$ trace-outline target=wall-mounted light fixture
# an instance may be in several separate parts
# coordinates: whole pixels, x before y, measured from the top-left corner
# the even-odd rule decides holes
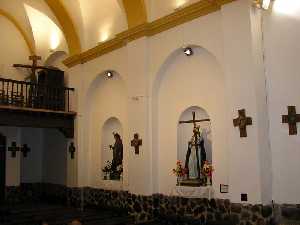
[[[113,76],[113,71],[109,70],[108,69],[105,73],[106,77],[108,78],[112,78]]]
[[[192,56],[193,54],[193,49],[190,47],[183,47],[183,51],[186,56]]]

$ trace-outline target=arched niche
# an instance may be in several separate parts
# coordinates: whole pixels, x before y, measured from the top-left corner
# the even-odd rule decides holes
[[[180,160],[185,167],[187,153],[188,149],[188,143],[190,142],[193,135],[194,123],[179,123],[182,121],[189,121],[193,119],[193,113],[195,113],[195,120],[203,120],[210,119],[208,114],[205,109],[197,106],[191,106],[183,112],[180,117],[178,122],[177,135],[177,160]],[[205,153],[205,158],[201,156],[201,148],[198,149],[199,162],[201,165],[201,161],[206,160],[212,163],[212,144],[211,125],[210,121],[204,121],[202,122],[196,122],[197,126],[200,126],[201,137],[204,141]],[[196,161],[194,152],[192,152],[189,158],[189,167]],[[192,171],[190,178],[192,178]]]
[[[187,144],[191,137],[193,129],[193,123],[189,123],[179,124],[179,121],[187,121],[192,119],[192,115],[195,111],[196,119],[197,120],[210,119],[209,115],[208,114],[205,109],[202,108],[197,106],[191,106],[183,112],[182,113],[179,119],[178,123],[177,134],[178,134],[177,138],[177,154],[178,160],[180,160],[184,161],[185,159],[185,155],[187,147]],[[207,161],[212,162],[212,141],[211,126],[211,122],[207,121],[203,121],[205,122],[198,123],[196,124],[200,126],[201,134],[205,142],[206,156]]]
[[[123,138],[123,129],[120,120],[114,117],[112,117],[105,121],[105,122],[102,128],[101,155],[101,161],[102,169],[107,163],[107,161],[112,162],[113,156],[113,150],[109,146],[113,146],[115,142],[113,133],[118,133],[121,137],[122,140]],[[108,179],[112,179],[111,176],[110,178],[106,178]],[[102,175],[106,175],[103,172]]]
[[[107,144],[102,144],[103,128],[109,118],[117,118],[122,125],[122,134],[123,143],[129,143],[127,129],[128,131],[128,97],[126,84],[118,72],[113,71],[113,77],[107,77],[104,70],[91,82],[85,97],[86,101],[84,103],[84,123],[86,135],[84,141],[88,149],[88,156],[89,163],[88,167],[89,179],[89,185],[99,188],[116,189],[120,189],[120,186],[105,186],[107,182],[103,182],[102,169],[104,165],[101,158],[103,153],[98,149]],[[127,182],[128,156],[127,157],[126,145],[124,145],[123,166],[124,171],[123,176],[123,184]],[[113,139],[112,132],[109,135]],[[113,142],[109,144],[115,143]]]
[[[227,131],[226,133],[228,108],[226,102],[225,78],[221,67],[215,56],[205,49],[199,46],[192,46],[194,52],[193,56],[187,57],[180,48],[171,53],[162,65],[153,84],[152,95],[152,102],[153,128],[152,132],[153,150],[153,162],[154,190],[160,193],[169,194],[176,184],[176,177],[172,175],[171,171],[176,166],[178,141],[177,131],[178,127],[178,121],[182,113],[191,106],[200,106],[208,112],[211,120],[211,134],[213,135],[212,150],[214,148],[212,162],[216,170],[213,183],[215,186],[228,182],[228,156]]]

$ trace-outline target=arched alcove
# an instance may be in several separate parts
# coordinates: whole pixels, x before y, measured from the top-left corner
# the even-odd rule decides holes
[[[154,82],[152,91],[153,95],[152,103],[153,123],[153,152],[154,164],[153,168],[155,192],[169,194],[176,184],[176,177],[172,175],[172,169],[176,166],[178,142],[178,122],[181,116],[191,106],[200,106],[209,114],[211,121],[211,134],[213,154],[211,159],[215,169],[214,182],[215,188],[222,183],[228,183],[228,151],[226,127],[227,126],[226,117],[228,111],[226,101],[225,81],[222,69],[215,56],[205,49],[198,46],[192,46],[194,52],[193,56],[187,57],[183,52],[181,48],[174,51],[165,61],[162,65],[158,73]],[[190,114],[190,119],[192,119],[192,114]]]
[[[102,128],[101,155],[101,160],[102,168],[109,162],[111,163],[113,159],[113,149],[110,147],[114,145],[115,142],[114,135],[116,133],[118,133],[121,137],[122,140],[123,138],[123,132],[122,125],[119,119],[115,118],[116,117],[112,117],[105,121],[105,122]],[[106,179],[112,179],[114,178],[110,177]],[[103,175],[105,175],[104,172]]]
[[[90,185],[101,188],[120,189],[120,186],[111,186],[107,187],[105,183],[103,182],[102,169],[105,166],[101,151],[99,149],[106,143],[102,143],[104,130],[103,128],[107,126],[107,121],[114,120],[109,118],[117,118],[120,124],[122,124],[122,135],[123,143],[128,143],[128,134],[126,131],[128,128],[128,116],[127,112],[128,98],[127,89],[124,81],[118,73],[115,70],[112,77],[107,77],[105,72],[100,73],[91,83],[88,89],[86,97],[87,101],[85,103],[85,119],[86,141],[85,145],[88,146],[89,156],[90,161],[89,168],[89,179]],[[123,183],[127,182],[128,157],[126,149],[126,145],[124,145],[123,166]],[[106,134],[112,138],[112,132]],[[113,140],[110,144],[114,144]]]
[[[182,161],[183,163],[184,161],[186,156],[187,146],[193,134],[193,127],[194,127],[193,123],[185,123],[179,124],[178,122],[177,143],[177,159]],[[201,135],[203,138],[206,151],[206,157],[207,161],[212,162],[212,142],[211,125],[209,121],[204,121],[196,124],[200,126]],[[191,106],[183,112],[182,113],[180,117],[179,121],[187,121],[192,120],[193,116],[192,116],[194,111],[196,116],[196,120],[198,120],[211,119],[205,109],[202,108],[197,106]]]

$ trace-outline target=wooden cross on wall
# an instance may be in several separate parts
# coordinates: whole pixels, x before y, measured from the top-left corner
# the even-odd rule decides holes
[[[282,115],[282,123],[287,123],[289,126],[289,135],[297,135],[297,123],[299,123],[300,121],[300,114],[297,114],[296,111],[296,107],[294,106],[288,106],[288,115]]]
[[[134,134],[134,138],[131,142],[131,146],[135,148],[135,154],[138,155],[139,153],[139,147],[142,146],[142,139],[139,139],[139,135],[140,134],[136,133]]]
[[[74,154],[75,156],[76,149],[73,142],[72,141],[69,147],[69,152],[71,155],[71,159],[74,159]]]
[[[26,158],[29,151],[30,153],[31,149],[26,145],[28,144],[24,144],[21,148],[21,152],[23,153],[23,157]]]
[[[11,147],[8,147],[8,151],[12,152],[11,153],[11,157],[14,158],[16,157],[16,152],[21,150],[20,149],[19,146],[18,148],[16,142],[12,142]]]
[[[197,122],[201,122],[210,121],[210,119],[208,119],[196,120],[195,112],[193,110],[192,114],[193,118],[192,120],[184,121],[179,121],[179,124],[188,123],[193,123],[194,124],[194,128],[196,128],[197,124]]]
[[[247,127],[248,125],[252,125],[252,118],[246,116],[246,112],[245,109],[241,109],[243,110],[238,110],[238,114],[239,114],[238,118],[234,119],[233,121],[234,127],[239,127],[240,133],[240,137],[247,137]]]

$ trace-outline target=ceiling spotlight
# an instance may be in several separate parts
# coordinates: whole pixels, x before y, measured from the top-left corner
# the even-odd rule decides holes
[[[114,77],[113,76],[113,71],[107,71],[105,72],[107,77],[110,78]]]
[[[192,56],[193,55],[193,51],[191,47],[187,47],[183,48],[183,51],[186,56]]]

